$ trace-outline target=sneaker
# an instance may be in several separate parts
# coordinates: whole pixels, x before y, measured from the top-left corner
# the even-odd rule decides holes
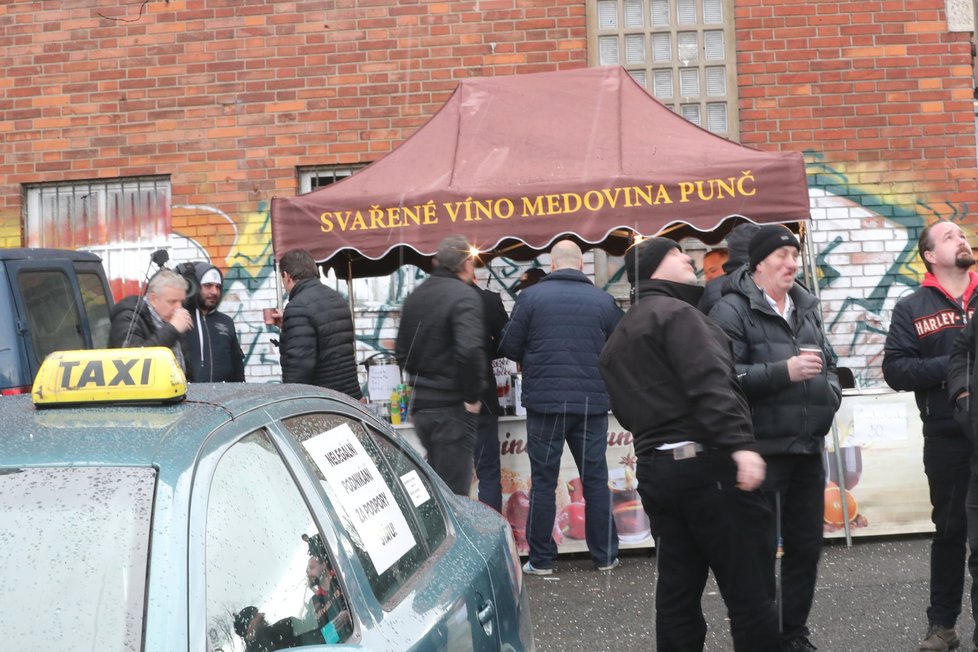
[[[808,652],[817,650],[816,646],[811,643],[807,637],[803,636],[797,636],[783,643],[781,648],[782,652]]]
[[[553,573],[553,568],[545,568],[547,569],[533,567],[529,561],[527,561],[522,568],[524,574],[534,575],[541,576],[547,576]]]
[[[598,571],[610,571],[616,568],[621,564],[618,558],[615,558],[613,561],[606,565],[596,567]]]
[[[947,652],[948,650],[957,648],[960,644],[959,639],[953,627],[949,628],[939,625],[931,625],[928,630],[927,634],[920,644],[919,649],[922,652]]]

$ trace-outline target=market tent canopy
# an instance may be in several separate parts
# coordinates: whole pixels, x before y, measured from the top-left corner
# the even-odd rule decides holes
[[[404,262],[423,265],[445,235],[460,234],[480,249],[519,258],[545,251],[556,238],[570,234],[585,246],[596,245],[620,254],[633,232],[648,236],[669,230],[671,238],[693,236],[715,243],[735,221],[794,222],[810,218],[808,190],[803,158],[798,152],[765,152],[736,144],[696,127],[654,99],[620,67],[601,67],[461,81],[444,106],[419,130],[388,155],[347,179],[301,196],[273,199],[271,217],[275,257],[300,246],[344,278],[388,273]]]

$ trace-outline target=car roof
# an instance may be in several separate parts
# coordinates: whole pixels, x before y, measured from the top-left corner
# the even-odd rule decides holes
[[[219,384],[189,384],[185,401],[168,405],[99,405],[37,409],[28,395],[1,397],[0,404],[4,417],[0,422],[0,450],[4,451],[0,467],[83,465],[142,466],[190,465],[207,436],[221,425],[246,413],[278,402],[312,398],[326,399],[335,403],[358,404],[343,394],[307,385],[223,383]]]
[[[35,259],[39,260],[50,259],[66,259],[76,261],[86,261],[101,262],[101,258],[97,255],[91,252],[49,248],[0,248],[0,260],[18,260]]]

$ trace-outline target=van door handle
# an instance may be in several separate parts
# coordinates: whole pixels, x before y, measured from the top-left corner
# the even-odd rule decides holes
[[[477,617],[483,628],[487,636],[493,636],[493,631],[494,607],[491,600],[483,604],[479,609],[477,613]]]

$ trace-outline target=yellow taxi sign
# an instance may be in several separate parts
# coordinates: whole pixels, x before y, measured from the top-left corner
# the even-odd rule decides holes
[[[32,390],[33,403],[38,407],[92,403],[158,402],[172,402],[181,400],[186,394],[187,382],[184,374],[172,351],[164,347],[147,347],[143,348],[103,349],[53,352],[45,358],[35,379]]]

